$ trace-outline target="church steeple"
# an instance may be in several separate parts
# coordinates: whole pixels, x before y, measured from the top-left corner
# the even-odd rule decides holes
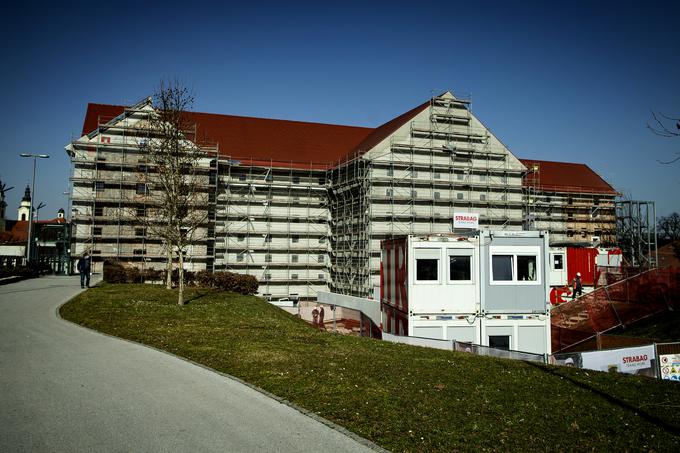
[[[31,194],[30,187],[27,185],[24,196],[21,201],[20,207],[18,209],[18,221],[28,221],[30,218],[30,214]]]

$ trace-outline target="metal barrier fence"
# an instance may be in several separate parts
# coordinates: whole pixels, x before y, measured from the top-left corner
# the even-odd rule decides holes
[[[408,336],[398,336],[383,332],[382,339],[386,341],[411,345],[451,351],[455,351],[472,353],[477,355],[535,362],[546,363],[548,358],[544,355],[518,351],[514,351],[494,348],[466,342],[461,342],[454,340],[445,340]]]

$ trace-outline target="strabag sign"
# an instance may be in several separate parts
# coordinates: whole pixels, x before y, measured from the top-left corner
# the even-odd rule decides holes
[[[654,346],[642,346],[629,348],[587,352],[582,353],[582,367],[584,368],[602,371],[614,371],[623,373],[638,374],[639,370],[643,370],[652,368],[651,360],[654,358]]]
[[[454,228],[469,229],[479,229],[479,213],[458,213],[454,212],[453,226]]]

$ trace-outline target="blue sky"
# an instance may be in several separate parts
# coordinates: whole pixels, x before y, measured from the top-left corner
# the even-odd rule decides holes
[[[3,64],[0,73],[3,107],[0,113],[0,180],[16,188],[8,193],[8,217],[15,218],[16,208],[31,174],[30,160],[17,157],[20,152],[49,153],[52,159],[38,162],[37,200],[47,204],[40,218],[50,217],[65,204],[69,163],[63,147],[80,133],[87,102],[129,104],[151,94],[161,79],[179,79],[193,89],[196,111],[375,127],[426,100],[433,92],[447,90],[471,95],[473,112],[519,157],[586,163],[632,199],[656,201],[659,216],[680,210],[680,162],[668,167],[657,163],[680,153],[680,140],[657,137],[646,129],[651,109],[680,117],[680,4],[676,2],[464,2],[313,2],[253,2],[252,6],[199,2],[121,2],[101,4],[24,2],[4,9],[0,24]]]

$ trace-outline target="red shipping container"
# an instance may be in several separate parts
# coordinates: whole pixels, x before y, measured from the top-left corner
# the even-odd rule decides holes
[[[567,247],[567,277],[569,285],[572,285],[577,272],[581,272],[581,277],[582,285],[587,286],[594,286],[595,278],[595,263],[596,257],[599,253],[598,249],[594,248],[576,247]]]

